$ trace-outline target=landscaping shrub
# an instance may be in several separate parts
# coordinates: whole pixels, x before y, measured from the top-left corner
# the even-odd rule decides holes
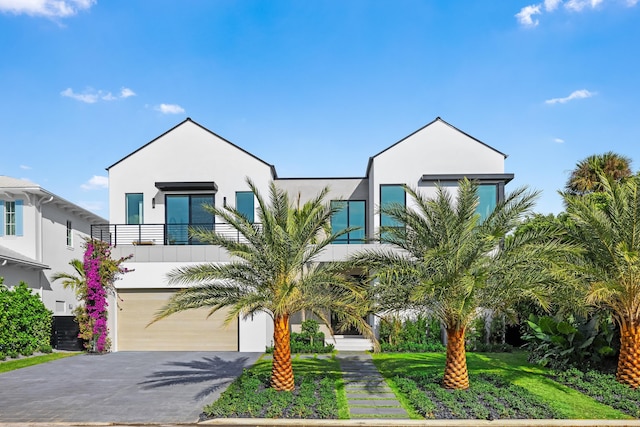
[[[529,352],[529,361],[535,363],[555,369],[566,369],[570,367],[601,367],[609,361],[615,361],[616,350],[614,346],[616,341],[616,330],[613,321],[607,316],[595,315],[589,319],[579,319],[557,320],[549,316],[539,316],[531,315],[527,321],[528,331],[522,336],[526,342],[525,347]]]
[[[380,323],[379,336],[380,345],[382,351],[391,352],[437,352],[446,351],[440,340],[440,324],[438,320],[418,314],[415,318],[409,318],[402,320],[397,316],[387,316],[382,318]]]
[[[512,384],[495,375],[483,374],[471,374],[471,387],[467,390],[445,390],[441,384],[442,373],[433,372],[405,377],[395,377],[393,380],[399,389],[407,398],[409,402],[418,413],[428,419],[505,419],[520,418],[543,419],[560,417],[550,406],[521,387]]]
[[[44,305],[38,296],[33,294],[23,281],[11,290],[4,286],[2,277],[0,279],[0,355],[14,358],[20,355],[31,355],[35,352],[43,350],[50,349],[50,342],[52,314]]]
[[[491,316],[483,315],[477,317],[466,331],[466,344],[465,342],[466,351],[481,352],[513,352],[513,347],[505,342],[506,332],[506,324],[503,316]]]
[[[603,403],[628,414],[633,417],[640,418],[640,390],[635,390],[627,386],[616,381],[614,375],[610,374],[606,374],[592,370],[583,372],[575,368],[571,368],[565,371],[559,371],[554,373],[554,379],[587,395]]]

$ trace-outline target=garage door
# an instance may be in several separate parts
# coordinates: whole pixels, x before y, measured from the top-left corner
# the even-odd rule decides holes
[[[118,292],[120,299],[117,314],[117,351],[238,351],[238,323],[236,319],[227,325],[223,324],[227,311],[223,310],[207,318],[208,309],[188,310],[184,312],[174,314],[147,327],[146,326],[156,313],[168,300],[175,291],[159,290],[136,290],[122,290]]]

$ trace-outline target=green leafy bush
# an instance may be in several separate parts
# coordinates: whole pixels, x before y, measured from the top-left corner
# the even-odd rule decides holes
[[[528,331],[522,336],[526,342],[525,347],[529,352],[529,361],[556,369],[565,369],[572,366],[591,367],[602,366],[607,358],[613,359],[616,353],[614,346],[616,332],[614,323],[607,317],[596,315],[588,319],[579,319],[557,320],[549,316],[539,316],[531,315],[527,321]]]
[[[310,319],[302,322],[300,333],[293,332],[291,335],[290,344],[292,353],[330,353],[334,351],[334,344],[325,344],[325,334],[319,331],[319,325],[317,321]],[[273,346],[265,348],[267,353],[273,353]]]
[[[382,351],[391,352],[435,352],[446,351],[440,340],[440,324],[438,320],[427,317],[423,315],[418,315],[414,318],[408,318],[403,320],[396,316],[387,316],[382,318],[380,323],[379,336],[380,345]]]
[[[44,305],[38,296],[34,295],[23,281],[11,290],[4,286],[2,278],[0,278],[0,354],[6,355],[10,357],[16,357],[20,354],[25,355],[30,355],[37,351],[50,345],[52,314]]]

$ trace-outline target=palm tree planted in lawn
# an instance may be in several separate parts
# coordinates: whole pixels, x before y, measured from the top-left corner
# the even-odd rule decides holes
[[[583,248],[583,256],[577,260],[577,267],[589,284],[587,302],[610,309],[620,328],[620,351],[615,379],[636,389],[640,386],[640,194],[638,178],[632,178],[621,183],[600,173],[599,186],[605,202],[577,196],[567,193],[563,194],[568,213],[574,224],[568,228],[568,236],[577,244]]]
[[[392,205],[381,208],[381,212],[393,219],[397,226],[380,228],[383,241],[394,245],[383,249],[367,250],[355,256],[353,261],[356,266],[368,266],[378,279],[378,288],[385,299],[378,301],[380,309],[406,307],[425,309],[439,318],[446,329],[448,336],[443,386],[450,389],[466,389],[469,385],[465,348],[465,331],[480,307],[507,312],[511,304],[523,300],[532,300],[547,308],[549,304],[553,286],[560,280],[561,270],[556,268],[568,248],[553,237],[554,230],[550,228],[532,228],[516,235],[508,235],[531,209],[537,194],[522,188],[507,196],[484,221],[476,211],[478,205],[477,184],[466,180],[460,181],[455,200],[446,188],[437,187],[435,198],[427,198],[411,188],[405,188],[415,207]],[[401,290],[397,299],[393,297],[396,282]]]
[[[325,324],[330,325],[329,312],[336,314],[345,328],[353,326],[366,336],[373,338],[370,328],[363,319],[368,307],[365,287],[351,280],[335,265],[318,263],[314,261],[327,246],[352,229],[331,234],[329,225],[331,216],[337,211],[323,201],[329,189],[324,189],[313,199],[303,204],[291,202],[287,193],[270,183],[268,204],[251,181],[246,181],[257,199],[259,224],[253,224],[239,211],[232,207],[218,208],[211,206],[205,207],[236,230],[241,239],[233,239],[210,230],[194,229],[189,231],[198,241],[223,247],[235,260],[223,265],[210,263],[173,269],[169,274],[169,281],[174,284],[193,285],[175,294],[155,315],[153,323],[176,312],[208,306],[211,314],[223,308],[229,308],[226,321],[230,322],[238,316],[248,316],[257,312],[267,312],[274,320],[274,349],[272,366],[271,385],[275,390],[294,390],[294,384],[290,347],[290,318],[292,314],[305,310],[318,316]]]

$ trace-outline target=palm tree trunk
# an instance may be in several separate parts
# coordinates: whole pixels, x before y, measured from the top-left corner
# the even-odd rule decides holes
[[[272,366],[271,387],[278,391],[290,391],[294,390],[294,376],[292,368],[290,341],[290,332],[289,315],[280,315],[274,317],[274,349]]]
[[[443,383],[445,388],[450,389],[467,389],[469,386],[469,380],[466,360],[465,343],[465,327],[459,329],[453,328],[447,330],[446,362]]]
[[[616,374],[616,380],[619,382],[629,386],[636,390],[640,385],[640,326],[632,321],[625,319],[621,324],[621,334],[620,341],[621,345]]]

